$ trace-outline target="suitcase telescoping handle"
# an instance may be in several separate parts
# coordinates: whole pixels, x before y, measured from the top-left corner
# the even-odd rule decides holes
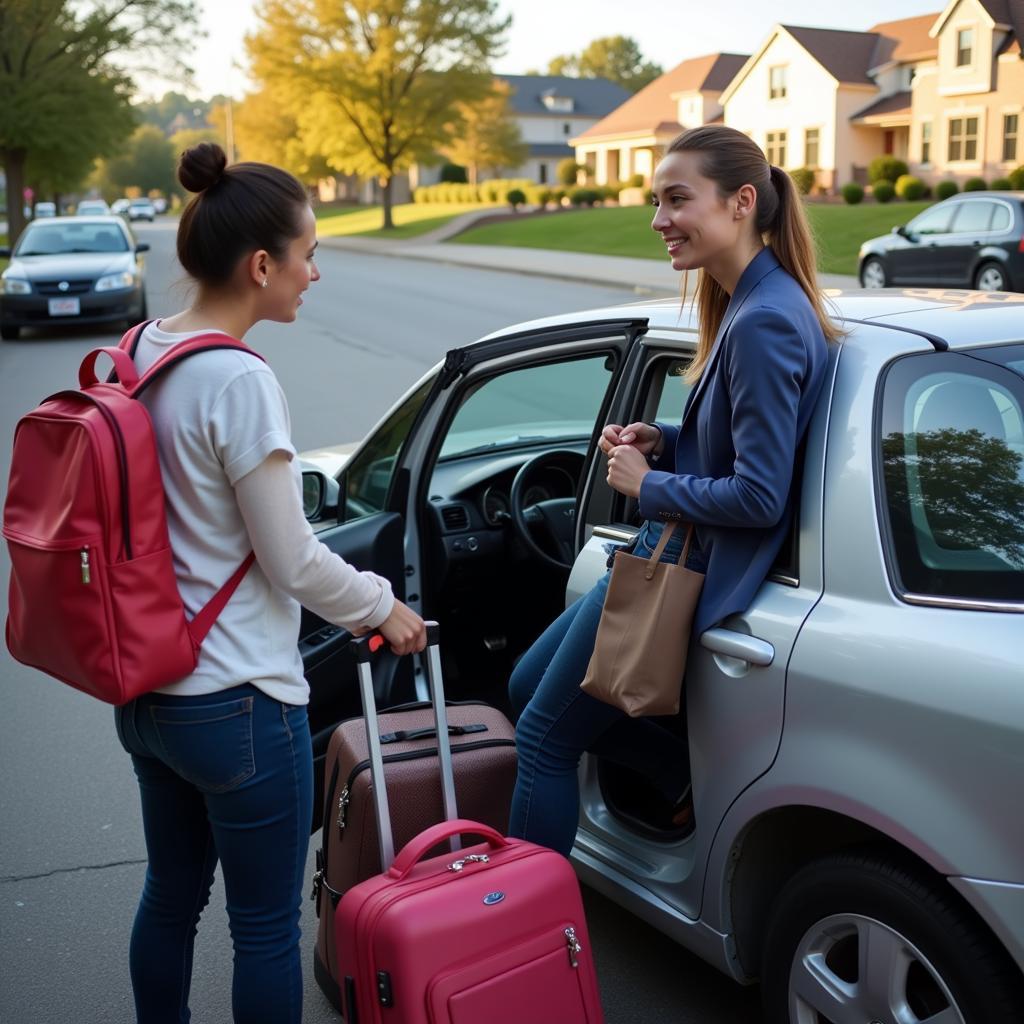
[[[365,722],[375,808],[377,821],[382,870],[388,870],[394,859],[394,842],[385,779],[371,664],[387,644],[380,633],[371,633],[350,642],[350,648],[356,660]],[[441,775],[443,808],[446,820],[452,821],[458,817],[450,746],[438,644],[440,628],[436,622],[427,622],[427,666],[429,687],[434,716]],[[462,847],[456,835],[451,841],[453,851]]]

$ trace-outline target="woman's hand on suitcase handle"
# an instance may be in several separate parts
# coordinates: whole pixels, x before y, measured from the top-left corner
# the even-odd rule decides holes
[[[401,601],[396,600],[389,617],[377,628],[396,655],[405,655],[421,651],[426,647],[427,641],[426,624],[420,616]]]

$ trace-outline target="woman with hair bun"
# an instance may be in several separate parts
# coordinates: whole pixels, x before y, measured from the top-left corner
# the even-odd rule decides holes
[[[815,277],[815,250],[799,197],[786,172],[769,164],[760,148],[745,134],[718,124],[685,131],[669,146],[653,177],[654,229],[663,239],[675,270],[701,270],[696,299],[699,316],[698,350],[686,376],[692,386],[681,424],[607,424],[599,442],[608,459],[607,482],[618,492],[637,499],[644,521],[634,554],[651,557],[666,521],[678,520],[696,527],[686,566],[706,575],[692,631],[695,637],[727,616],[744,611],[763,582],[785,538],[791,516],[794,462],[825,376],[827,344],[841,333],[825,312]],[[665,835],[680,838],[695,826],[686,741],[648,719],[631,719],[579,689],[591,657],[608,582],[608,575],[558,618],[519,662],[510,681],[510,699],[517,712],[518,777],[512,807],[510,832],[568,854],[573,846],[579,812],[577,769],[582,753],[590,750],[647,776],[665,800]],[[676,532],[661,559],[677,562],[684,538]]]
[[[377,627],[398,654],[423,649],[427,637],[422,619],[393,596],[388,580],[353,568],[316,540],[301,510],[301,478],[285,398],[273,373],[254,353],[225,349],[195,353],[154,384],[142,397],[152,418],[166,495],[167,515],[179,589],[191,617],[253,551],[255,561],[205,639],[194,674],[115,710],[119,740],[131,756],[140,789],[149,866],[131,937],[130,968],[139,1024],[187,1023],[194,939],[218,861],[222,866],[234,952],[233,1013],[236,1024],[298,1024],[303,1011],[298,922],[312,812],[312,752],[306,708],[309,694],[297,648],[300,605],[356,633]],[[240,341],[258,321],[293,322],[309,284],[317,281],[315,219],[304,188],[294,177],[270,165],[246,162],[228,166],[221,148],[206,142],[182,154],[177,177],[194,196],[181,217],[177,237],[178,260],[197,286],[190,308],[145,326],[133,356],[141,374],[169,349],[195,336],[215,332]]]

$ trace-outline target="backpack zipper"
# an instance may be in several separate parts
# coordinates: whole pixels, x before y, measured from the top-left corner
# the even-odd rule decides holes
[[[89,555],[89,551],[87,547],[83,547],[80,552],[81,580],[83,584],[90,584],[91,580],[90,564]]]

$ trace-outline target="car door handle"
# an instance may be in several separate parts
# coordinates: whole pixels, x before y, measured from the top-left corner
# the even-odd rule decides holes
[[[700,638],[701,646],[715,653],[721,654],[759,666],[766,667],[771,665],[774,659],[775,650],[773,645],[759,638],[722,628],[714,628],[704,632]]]

